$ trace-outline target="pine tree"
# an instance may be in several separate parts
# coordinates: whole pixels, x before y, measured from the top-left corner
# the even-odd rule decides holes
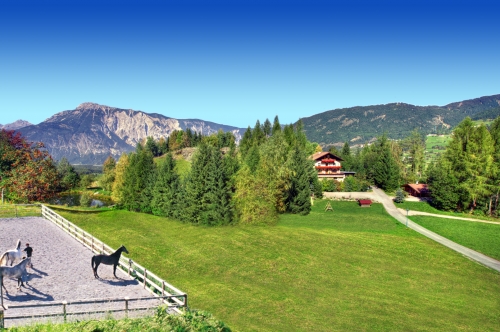
[[[396,189],[399,185],[400,177],[400,170],[395,160],[391,151],[391,147],[385,135],[378,139],[375,145],[375,149],[376,157],[375,161],[373,165],[373,169],[374,183],[381,188],[385,190],[392,190]]]
[[[240,140],[239,149],[242,159],[245,159],[248,152],[252,146],[253,144],[253,139],[252,130],[249,125],[247,129],[243,135],[242,139]]]
[[[343,159],[342,164],[342,170],[347,171],[353,170],[352,169],[352,159],[351,154],[350,147],[347,141],[344,144],[342,149],[340,153],[340,157]]]
[[[432,205],[438,209],[450,211],[456,210],[460,201],[460,192],[461,190],[459,180],[453,175],[451,163],[445,158],[441,157],[429,171],[428,183],[428,187],[432,195],[431,205]]]
[[[245,159],[245,162],[248,166],[251,172],[253,173],[257,170],[260,160],[260,158],[259,147],[255,146],[252,146],[249,151]]]
[[[158,146],[159,154],[162,155],[166,154],[168,151],[168,141],[163,137],[161,137],[158,142]]]
[[[122,203],[125,208],[132,211],[151,212],[152,187],[155,182],[155,166],[152,153],[148,150],[138,144],[135,153],[132,154],[129,159],[129,164],[125,172],[124,177]]]
[[[262,127],[259,120],[257,120],[254,128],[252,132],[252,137],[253,145],[260,145],[264,142],[265,136],[264,131],[263,133]]]
[[[182,198],[178,196],[180,185],[180,179],[175,170],[175,161],[170,153],[168,153],[165,158],[161,160],[157,170],[156,180],[153,187],[152,192],[151,210],[153,214],[166,217],[179,218],[180,214],[179,200]]]
[[[274,119],[272,130],[272,135],[273,135],[278,132],[281,132],[281,127],[277,114]]]
[[[271,136],[272,132],[272,128],[271,123],[267,117],[262,127],[263,132],[266,137],[267,137]]]
[[[398,188],[396,192],[396,194],[394,200],[395,203],[403,203],[405,200],[405,198],[403,190],[400,188]]]
[[[308,170],[312,167],[312,163],[308,161],[303,151],[297,145],[292,151],[291,157],[289,160],[289,167],[293,174],[290,180],[290,186],[287,198],[287,210],[292,213],[297,214],[305,215],[309,213],[311,209],[310,195],[312,191],[309,173]]]
[[[145,148],[151,152],[154,157],[158,156],[160,155],[158,146],[153,137],[149,136],[146,138]]]

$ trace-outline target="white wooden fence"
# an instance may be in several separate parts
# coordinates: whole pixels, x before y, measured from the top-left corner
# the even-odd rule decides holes
[[[187,308],[188,304],[188,295],[149,271],[144,267],[134,262],[123,255],[121,255],[119,266],[122,270],[126,271],[128,275],[137,279],[142,283],[143,287],[155,296],[164,298],[164,302],[175,311],[180,313],[179,307]],[[46,206],[42,204],[42,216],[49,220],[66,232],[75,239],[91,250],[94,254],[106,254],[108,255],[116,251],[101,241],[64,218]]]

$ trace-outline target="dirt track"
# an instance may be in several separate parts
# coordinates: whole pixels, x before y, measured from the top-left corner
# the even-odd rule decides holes
[[[18,239],[21,239],[23,250],[27,242],[34,249],[32,260],[34,267],[24,279],[29,284],[24,288],[17,290],[17,281],[9,279],[3,279],[7,291],[3,291],[3,304],[9,306],[41,303],[59,303],[63,301],[125,297],[151,297],[150,293],[146,290],[135,280],[129,278],[124,272],[117,270],[117,276],[121,279],[115,279],[113,275],[112,266],[102,265],[98,269],[100,280],[94,278],[91,266],[92,252],[46,219],[37,217],[18,218],[0,219],[0,254],[10,249],[14,249]],[[5,313],[5,323],[6,327],[20,324],[20,320],[8,320],[9,316],[25,315],[16,309],[7,309]],[[31,309],[33,313],[61,311],[61,309],[50,308]],[[67,312],[71,311],[70,305]],[[154,306],[159,304],[155,301]]]

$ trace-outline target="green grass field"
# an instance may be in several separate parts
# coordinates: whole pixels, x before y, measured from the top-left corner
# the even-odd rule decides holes
[[[416,202],[404,201],[406,202],[396,204],[397,208],[407,209],[415,211],[425,212],[430,213],[442,215],[465,218],[469,218],[489,221],[500,222],[499,218],[485,216],[475,215],[467,213],[445,211],[439,210],[435,208],[426,202]]]
[[[500,225],[478,222],[449,219],[425,216],[412,216],[411,220],[430,230],[451,240],[464,246],[482,253],[495,259],[500,260]]]
[[[14,218],[18,217],[37,216],[41,216],[41,206],[27,205],[4,204],[0,204],[0,218]]]
[[[446,147],[451,140],[451,135],[442,135],[438,136],[426,136],[426,146],[425,159],[427,163],[434,161],[438,158],[438,156],[444,152]]]
[[[500,325],[500,274],[475,263],[403,226],[387,215],[380,203],[368,208],[359,208],[356,202],[331,201],[333,211],[324,212],[326,201],[315,202],[312,213],[307,216],[283,215],[276,226],[234,226],[206,228],[148,215],[117,210],[98,214],[60,213],[65,217],[115,248],[124,243],[129,250],[131,258],[189,294],[190,307],[208,311],[237,331],[495,331]]]

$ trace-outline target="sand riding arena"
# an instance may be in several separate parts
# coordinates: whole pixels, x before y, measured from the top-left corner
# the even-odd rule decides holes
[[[89,319],[133,317],[151,315],[162,301],[149,290],[155,288],[159,295],[173,295],[165,291],[157,279],[154,286],[148,277],[144,278],[147,271],[143,268],[141,278],[136,279],[128,275],[132,269],[123,270],[117,267],[117,279],[113,275],[113,267],[108,265],[100,265],[98,271],[101,279],[94,278],[90,260],[94,254],[88,246],[78,241],[55,223],[43,217],[0,218],[0,254],[15,247],[19,238],[23,250],[28,242],[33,249],[32,263],[33,267],[24,278],[25,286],[18,290],[16,280],[4,277],[3,304],[7,308],[4,312],[4,326],[8,327],[49,321],[54,322]],[[170,298],[170,302],[187,305],[187,295],[183,298]],[[179,312],[175,305],[171,312]]]

